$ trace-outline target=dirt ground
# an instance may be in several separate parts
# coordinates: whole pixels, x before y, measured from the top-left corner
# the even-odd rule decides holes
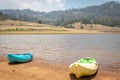
[[[18,64],[9,64],[9,62],[5,60],[1,61],[0,62],[0,80],[118,80],[120,79],[120,72],[116,72],[106,71],[99,69],[98,68],[98,72],[95,75],[86,77],[82,77],[78,79],[76,79],[74,75],[72,74],[70,74],[68,67],[69,66],[65,66],[56,64],[51,64],[40,62],[34,61],[26,63]]]

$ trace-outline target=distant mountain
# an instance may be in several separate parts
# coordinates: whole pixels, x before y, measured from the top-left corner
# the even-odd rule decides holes
[[[12,16],[18,18],[19,20],[32,21],[36,21],[38,19],[36,18],[35,17],[41,14],[37,12],[35,12],[29,9],[19,10],[20,9],[15,10],[11,9],[6,9],[4,10],[0,10],[1,12],[10,16]]]
[[[0,14],[0,20],[4,20],[8,19],[17,20],[17,18],[11,16],[3,13],[1,11]]]
[[[101,24],[111,26],[120,26],[120,3],[115,1],[112,1],[105,3],[99,6],[90,6],[82,9],[80,8],[76,8],[60,11],[54,11],[46,13],[47,12],[36,12],[29,9],[19,10],[13,10],[9,9],[7,10],[0,10],[1,12],[6,14],[17,18],[21,20],[30,21],[35,21],[35,22],[40,20],[41,21],[43,22],[41,23],[45,23],[54,25],[58,25],[65,26],[65,25],[80,21],[85,24],[91,23],[90,21],[92,20],[92,23],[96,24]]]

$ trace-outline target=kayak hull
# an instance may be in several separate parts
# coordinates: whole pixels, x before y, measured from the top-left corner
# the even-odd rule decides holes
[[[22,63],[31,61],[33,59],[33,55],[30,53],[25,53],[23,54],[8,54],[8,59],[10,63]]]
[[[98,66],[97,62],[96,61],[92,63],[86,63],[76,62],[74,63],[69,66],[70,72],[71,73],[75,75],[77,77],[75,78],[80,78],[82,76],[89,76],[95,74],[97,72]],[[92,59],[93,59],[93,58],[92,57]]]

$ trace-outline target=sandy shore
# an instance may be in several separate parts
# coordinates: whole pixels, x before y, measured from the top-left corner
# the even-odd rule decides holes
[[[81,77],[80,79],[76,79],[74,75],[70,74],[68,67],[69,66],[58,65],[54,64],[50,64],[41,62],[38,62],[34,60],[31,62],[20,64],[9,64],[7,60],[3,59],[4,60],[0,60],[0,80],[119,80],[120,78],[120,72],[117,72],[105,71],[99,68],[98,72],[95,75],[87,77]]]

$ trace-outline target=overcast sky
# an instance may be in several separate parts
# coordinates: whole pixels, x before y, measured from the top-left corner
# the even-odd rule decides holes
[[[63,10],[71,8],[83,8],[88,6],[97,5],[103,4],[103,3],[111,1],[119,1],[120,3],[120,0],[0,0],[0,9],[30,9],[36,11],[43,11],[47,12],[57,10]]]

